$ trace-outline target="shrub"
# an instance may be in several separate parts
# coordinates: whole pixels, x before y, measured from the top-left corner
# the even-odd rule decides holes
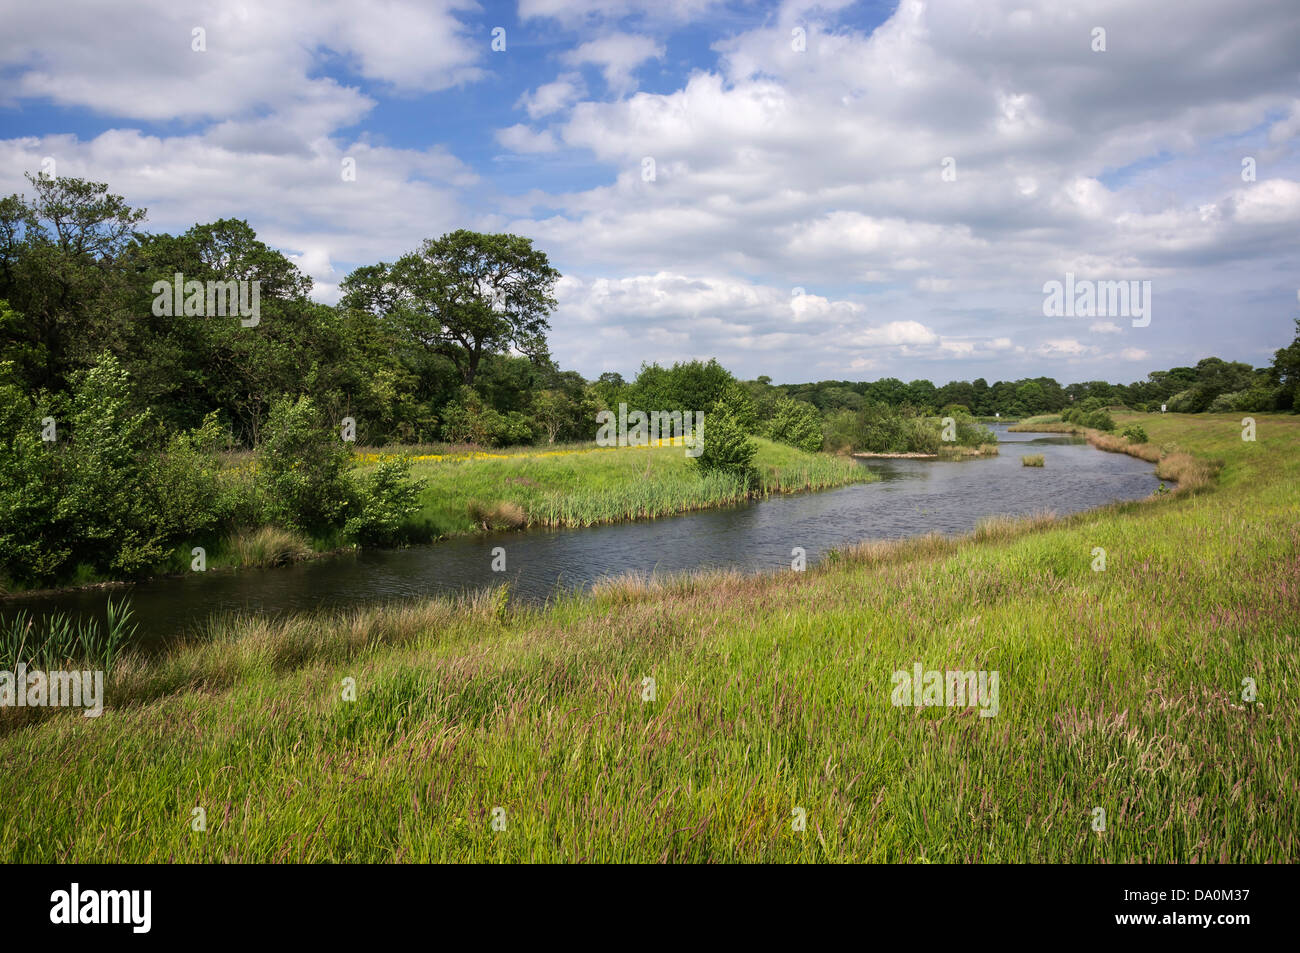
[[[1122,435],[1132,443],[1139,444],[1148,442],[1148,436],[1145,430],[1139,425],[1135,424],[1131,424],[1122,431]]]
[[[453,443],[469,443],[488,447],[503,446],[531,442],[535,437],[533,423],[522,413],[513,410],[503,414],[485,405],[481,397],[470,388],[462,387],[456,399],[448,403],[443,409],[442,435],[444,440]]]
[[[162,562],[177,542],[210,530],[227,517],[211,447],[222,435],[214,415],[197,430],[167,438],[150,413],[137,413],[131,403],[128,376],[114,357],[105,354],[93,368],[74,376],[72,400],[62,408],[41,399],[34,403],[11,384],[0,385],[0,568],[13,579],[26,583],[50,581],[69,576],[81,563],[104,575],[135,575]],[[42,419],[54,417],[56,441],[42,441]]]
[[[257,459],[271,518],[289,528],[309,532],[341,526],[355,504],[353,488],[348,476],[353,463],[352,452],[308,397],[302,397],[295,401],[280,399],[273,404]]]
[[[707,414],[719,415],[724,414],[728,416],[746,433],[755,433],[758,428],[758,419],[757,408],[749,392],[736,381],[731,380],[724,385],[721,396],[710,407],[704,408]],[[688,407],[683,409],[693,412],[698,408]]]
[[[401,541],[401,532],[405,520],[420,509],[419,495],[427,481],[411,479],[409,474],[411,463],[408,457],[381,461],[372,473],[361,480],[356,493],[359,509],[345,524],[343,535],[364,544],[386,545]]]
[[[1108,412],[1103,409],[1099,409],[1085,414],[1081,422],[1083,426],[1094,429],[1105,431],[1113,431],[1116,425]]]
[[[810,404],[782,396],[775,403],[773,415],[766,425],[766,435],[771,439],[810,452],[819,452],[824,444],[820,418],[815,407]]]
[[[752,461],[757,451],[757,445],[749,440],[743,428],[731,414],[724,412],[706,415],[703,436],[703,447],[699,456],[694,458],[694,463],[701,473],[718,472],[741,477],[748,484],[754,476]]]
[[[964,447],[978,447],[988,444],[996,444],[996,434],[990,429],[976,421],[967,414],[954,413],[947,416],[953,416],[956,433],[956,445]]]

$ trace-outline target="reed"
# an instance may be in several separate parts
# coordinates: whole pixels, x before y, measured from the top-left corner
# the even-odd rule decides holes
[[[94,618],[74,618],[65,613],[55,613],[39,618],[24,610],[17,611],[0,624],[0,670],[13,671],[20,664],[39,669],[57,669],[65,665],[88,665],[110,672],[121,653],[132,643],[139,629],[132,620],[132,612],[128,601],[108,599],[103,624]]]

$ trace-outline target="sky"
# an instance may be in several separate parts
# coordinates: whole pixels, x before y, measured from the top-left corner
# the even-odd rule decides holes
[[[149,212],[148,229],[175,233],[223,217],[243,218],[314,280],[313,298],[331,304],[352,268],[395,258],[455,228],[527,235],[561,272],[549,343],[559,366],[594,377],[607,370],[632,376],[641,363],[715,358],[739,376],[793,382],[833,379],[1016,379],[1029,376],[1128,382],[1211,355],[1261,366],[1292,339],[1300,305],[1300,8],[1295,0],[1098,0],[904,0],[900,3],[715,0],[524,0],[509,4],[454,0],[283,0],[0,3],[0,193],[29,192],[24,171],[92,178]],[[1142,316],[1108,298],[1092,314],[1048,314],[1046,288],[1071,276],[1076,288],[1123,280],[1150,307]]]

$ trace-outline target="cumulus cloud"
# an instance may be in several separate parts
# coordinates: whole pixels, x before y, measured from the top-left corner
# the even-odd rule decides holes
[[[305,109],[321,111],[337,125],[355,121],[374,102],[330,78],[318,76],[318,50],[326,48],[344,58],[362,76],[406,90],[440,90],[479,78],[485,44],[470,35],[459,14],[477,9],[472,0],[380,0],[363,12],[353,0],[287,0],[273,4],[205,3],[193,8],[159,0],[133,4],[129,17],[118,7],[89,0],[71,0],[61,5],[58,17],[34,5],[7,5],[4,30],[0,37],[0,68],[16,75],[9,97],[47,99],[60,105],[84,107],[114,116],[141,119],[217,119]]]

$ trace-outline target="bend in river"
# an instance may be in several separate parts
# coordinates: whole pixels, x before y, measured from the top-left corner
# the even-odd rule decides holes
[[[1021,516],[1048,509],[1062,515],[1117,501],[1143,499],[1158,488],[1152,465],[1124,454],[1098,451],[1079,438],[1010,432],[998,425],[1001,456],[950,461],[911,459],[862,459],[881,481],[819,492],[774,497],[748,504],[648,521],[579,529],[539,530],[457,538],[431,545],[318,559],[278,569],[212,573],[154,580],[122,590],[82,590],[7,600],[5,616],[19,610],[102,615],[106,599],[129,593],[143,644],[157,646],[217,614],[230,612],[287,613],[324,608],[357,606],[466,591],[509,581],[515,599],[543,600],[560,589],[586,588],[599,579],[629,573],[675,573],[716,567],[758,571],[789,568],[793,547],[804,547],[810,564],[832,549],[864,540],[899,538],[936,531],[947,534],[969,533],[981,518],[997,515]],[[492,549],[501,545],[506,551],[506,572],[492,572]],[[1044,468],[1023,468],[1020,456],[1031,452],[1045,456]]]

